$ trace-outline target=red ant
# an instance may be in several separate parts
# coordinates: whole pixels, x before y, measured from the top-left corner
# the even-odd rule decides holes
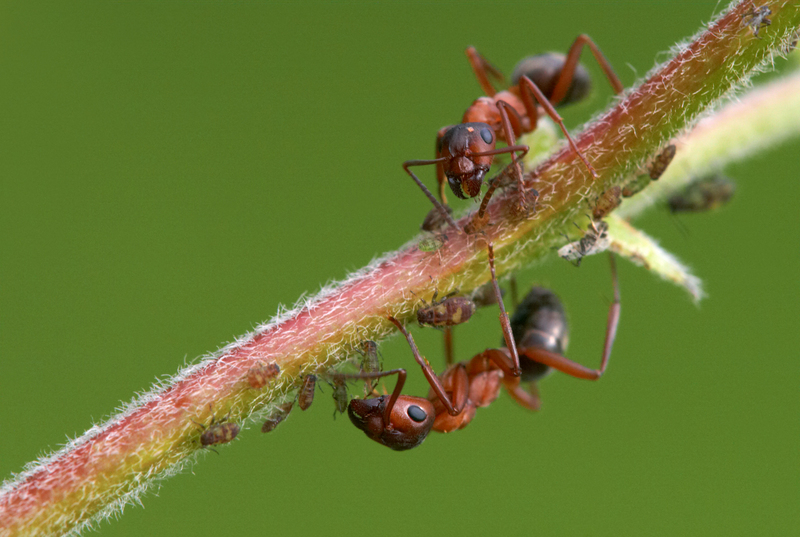
[[[587,35],[582,34],[575,40],[566,56],[558,53],[546,53],[524,59],[517,65],[512,76],[513,85],[506,90],[498,92],[490,82],[489,76],[502,81],[504,76],[473,47],[467,48],[466,53],[477,79],[487,96],[478,98],[465,112],[461,124],[443,128],[437,134],[436,159],[406,161],[402,166],[431,201],[443,219],[455,227],[455,222],[447,210],[444,184],[445,178],[454,194],[461,199],[473,198],[479,194],[485,176],[491,165],[494,155],[510,152],[516,174],[521,208],[525,208],[526,200],[521,169],[517,161],[516,152],[528,153],[528,146],[516,145],[516,137],[536,129],[541,108],[561,129],[571,147],[594,177],[598,174],[575,144],[554,107],[579,101],[588,94],[591,80],[588,73],[578,62],[583,46],[588,45],[612,86],[616,94],[620,94],[624,87],[601,51]],[[436,165],[440,204],[408,167],[421,165]],[[486,224],[485,210],[498,183],[494,180],[485,194],[478,211],[466,228],[467,233],[476,231]],[[497,137],[506,142],[508,147],[500,149],[494,148]]]
[[[464,362],[452,365],[439,377],[434,374],[426,360],[420,354],[412,337],[398,320],[389,318],[406,338],[431,387],[428,397],[429,407],[419,398],[400,395],[407,373],[402,369],[381,373],[346,375],[351,378],[372,378],[394,374],[399,374],[398,382],[391,396],[351,401],[348,410],[352,422],[372,439],[394,450],[405,450],[419,445],[431,430],[449,432],[463,428],[472,420],[478,407],[487,406],[497,398],[501,384],[520,405],[538,411],[540,404],[536,383],[555,369],[580,379],[598,380],[606,370],[615,338],[620,314],[620,298],[614,256],[609,254],[614,296],[609,312],[600,369],[590,369],[563,356],[568,342],[568,327],[563,306],[557,296],[547,289],[533,288],[519,306],[510,322],[512,337],[510,341],[504,326],[505,348],[489,349]],[[497,287],[498,302],[503,316],[502,298]],[[530,384],[527,390],[519,386],[523,382]],[[521,367],[521,376],[516,366],[517,362]],[[519,342],[519,358],[515,341]],[[431,407],[435,416],[431,423]]]
[[[398,373],[398,381],[391,396],[351,400],[348,406],[348,414],[353,424],[374,440],[394,450],[406,450],[417,446],[425,439],[433,426],[435,417],[434,405],[428,399],[400,395],[406,378],[406,369],[398,369],[387,372],[363,373],[341,375],[341,378],[372,379]],[[464,398],[456,399],[455,407],[447,395],[446,389],[427,361],[420,355],[412,338],[399,321],[392,317],[387,317],[405,336],[413,351],[415,358],[432,388],[450,415],[457,416],[462,413],[466,402]],[[493,246],[491,241],[488,246],[490,270],[497,302],[500,306],[500,318],[509,355],[508,360],[508,376],[521,375],[520,360],[516,353],[510,322],[505,312],[495,271]]]

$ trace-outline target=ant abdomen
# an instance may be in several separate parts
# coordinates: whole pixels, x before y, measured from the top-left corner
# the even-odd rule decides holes
[[[565,312],[560,299],[550,290],[539,287],[534,287],[518,306],[510,320],[513,335],[518,348],[534,348],[543,349],[558,354],[563,354],[566,350],[568,344],[569,330]],[[522,369],[522,380],[527,382],[537,380],[548,374],[551,368],[538,362],[529,359],[520,353],[520,365]]]
[[[527,57],[523,59],[516,65],[512,74],[512,84],[517,85],[522,77],[526,76],[537,85],[544,95],[551,99],[560,75],[564,67],[566,55],[555,52],[546,53]],[[580,101],[587,97],[591,89],[591,78],[588,72],[582,64],[578,63],[573,74],[571,83],[564,97],[553,106],[561,106]]]

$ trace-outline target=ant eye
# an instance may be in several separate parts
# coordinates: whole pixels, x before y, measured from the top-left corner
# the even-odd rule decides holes
[[[493,139],[493,135],[490,129],[486,128],[483,128],[480,133],[481,137],[485,143],[490,144],[492,143]]]
[[[423,409],[415,405],[413,405],[408,408],[408,414],[410,418],[414,421],[419,423],[423,422],[427,419],[427,415]]]

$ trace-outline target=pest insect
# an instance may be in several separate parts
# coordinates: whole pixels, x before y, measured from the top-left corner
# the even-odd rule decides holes
[[[334,417],[336,416],[336,412],[340,413],[344,413],[347,409],[349,401],[349,395],[346,383],[341,377],[334,376],[332,381],[333,391],[332,396],[335,403],[335,408]]]
[[[471,299],[464,297],[451,296],[449,295],[438,301],[436,300],[439,292],[435,291],[430,306],[424,301],[426,306],[418,310],[417,315],[418,323],[422,326],[447,327],[457,325],[468,321],[474,313],[476,309],[476,305]]]
[[[262,389],[271,380],[277,376],[280,372],[280,368],[277,364],[273,362],[266,364],[259,362],[259,364],[249,369],[246,378],[249,385],[254,389]]]
[[[417,246],[420,251],[433,252],[439,250],[444,244],[447,240],[447,235],[438,235],[424,238],[419,242]]]
[[[756,7],[753,5],[750,12],[743,14],[742,19],[748,27],[749,26],[755,37],[758,38],[760,28],[771,25],[771,20],[767,17],[773,13],[767,5]]]
[[[495,155],[510,152],[518,186],[520,209],[525,208],[528,201],[516,152],[527,153],[529,147],[516,144],[516,136],[535,130],[539,116],[542,111],[558,123],[569,144],[593,176],[598,175],[571,138],[554,106],[560,106],[581,100],[589,93],[590,76],[578,62],[583,46],[588,45],[617,94],[622,93],[622,84],[600,50],[588,36],[582,35],[575,40],[566,56],[556,53],[541,54],[524,59],[517,66],[512,77],[513,86],[499,93],[490,82],[489,76],[502,81],[504,76],[473,47],[467,48],[466,53],[477,79],[487,96],[477,99],[464,114],[461,124],[443,128],[437,135],[436,158],[432,160],[415,160],[404,162],[403,167],[430,200],[443,219],[455,227],[455,222],[446,210],[445,178],[455,196],[464,199],[477,197]],[[436,164],[440,204],[408,167]],[[468,226],[467,232],[479,231],[486,223],[485,210],[497,184],[494,180],[490,185],[477,212]],[[496,150],[495,145],[498,138],[507,143],[507,147]]]
[[[584,257],[602,252],[608,249],[610,242],[608,238],[608,224],[602,221],[596,223],[592,221],[586,231],[583,237],[577,241],[571,242],[558,250],[558,255],[578,267]]]
[[[262,433],[267,433],[273,430],[283,421],[287,418],[293,407],[294,403],[293,401],[277,406],[274,410],[264,422],[261,428]]]
[[[201,446],[206,447],[231,442],[238,434],[241,428],[238,424],[228,421],[226,418],[219,420],[213,417],[211,422],[207,427],[198,423],[196,424],[203,428],[203,432],[200,437]]]
[[[304,411],[308,409],[313,402],[317,376],[312,374],[306,376],[298,393],[297,403],[300,409]]]
[[[620,205],[622,189],[618,186],[615,186],[603,192],[597,199],[592,214],[592,218],[596,221],[600,220],[606,216]]]
[[[676,146],[673,144],[669,144],[660,152],[655,156],[648,166],[647,173],[641,173],[623,186],[622,193],[622,197],[631,197],[642,190],[654,180],[658,180],[664,173],[676,154]]]
[[[671,196],[668,200],[668,207],[672,213],[683,212],[699,212],[717,209],[729,201],[735,192],[735,182],[718,174],[690,183],[683,192]]]
[[[379,356],[376,342],[370,340],[366,340],[361,343],[361,349],[359,352],[362,356],[362,360],[360,366],[361,372],[373,373],[380,372],[382,368]],[[373,391],[373,384],[372,379],[365,379],[365,396]]]

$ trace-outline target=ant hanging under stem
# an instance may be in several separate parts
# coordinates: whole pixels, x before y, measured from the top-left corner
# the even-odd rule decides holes
[[[588,94],[590,83],[589,75],[578,62],[583,46],[588,45],[618,95],[622,92],[623,86],[600,50],[587,35],[580,35],[573,43],[567,55],[548,53],[523,59],[516,67],[513,76],[513,86],[498,93],[489,80],[489,75],[502,81],[503,75],[471,46],[466,53],[481,87],[487,95],[476,100],[464,114],[461,124],[441,129],[437,135],[436,158],[431,160],[412,160],[404,163],[403,167],[430,200],[443,220],[456,227],[455,222],[448,212],[444,186],[445,177],[454,194],[461,199],[473,198],[479,194],[485,176],[491,165],[494,155],[510,152],[517,180],[520,210],[526,210],[527,200],[521,169],[516,153],[526,154],[529,148],[523,145],[516,145],[516,136],[536,130],[540,109],[558,124],[571,147],[594,177],[597,173],[573,141],[554,107],[578,101]],[[441,204],[408,167],[421,165],[436,165]],[[483,199],[479,209],[465,229],[467,233],[477,232],[488,223],[485,213],[489,200],[497,186],[497,181],[492,181]],[[496,150],[495,143],[498,138],[506,142],[508,147]]]

